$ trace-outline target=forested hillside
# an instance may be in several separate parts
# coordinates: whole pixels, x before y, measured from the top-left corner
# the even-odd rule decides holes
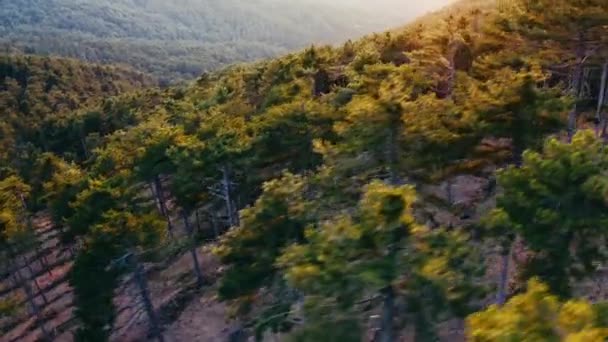
[[[30,153],[3,156],[0,186],[0,224],[3,268],[0,325],[10,342],[42,340],[113,341],[157,340],[204,341],[357,341],[605,341],[608,337],[605,242],[608,237],[608,107],[608,3],[603,0],[463,0],[444,10],[387,33],[376,34],[335,47],[315,46],[281,57],[204,74],[191,85],[123,94],[52,117],[43,132],[65,132],[48,139],[27,139]],[[53,265],[44,260],[46,249],[65,251]],[[16,136],[27,137],[22,127],[14,126]],[[54,274],[57,263],[64,270]]]
[[[428,10],[437,8],[448,0],[437,0],[424,4],[412,4],[406,1],[400,3],[389,0],[382,0],[372,5],[368,2],[355,1],[279,0],[255,0],[251,1],[227,0],[3,0],[0,4],[0,44],[9,49],[40,54],[53,54],[77,58],[92,62],[123,63],[155,75],[165,82],[196,77],[204,71],[214,70],[238,61],[249,61],[277,55],[315,43],[336,43],[401,24]]]
[[[128,69],[100,65],[88,64],[69,59],[13,55],[0,55],[0,114],[2,118],[0,125],[0,155],[4,161],[22,157],[34,152],[38,149],[47,151],[64,150],[66,140],[73,144],[82,145],[88,133],[89,126],[95,126],[96,131],[100,128],[95,114],[88,114],[88,122],[70,132],[65,126],[69,126],[70,117],[77,109],[98,103],[106,98],[154,86],[155,82],[152,78],[141,73]],[[59,136],[64,140],[60,142],[56,140]]]

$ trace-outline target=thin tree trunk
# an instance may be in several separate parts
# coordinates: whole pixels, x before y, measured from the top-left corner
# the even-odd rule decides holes
[[[137,257],[135,253],[133,253],[132,258],[134,266],[134,278],[139,289],[143,302],[145,310],[148,316],[152,334],[159,342],[164,342],[164,339],[161,330],[159,321],[153,306],[149,291],[147,280],[144,271],[143,266],[138,262]]]
[[[219,237],[219,232],[216,219],[214,214],[211,212],[208,213],[211,225],[214,232],[215,237],[216,241]]]
[[[164,197],[163,187],[162,186],[162,182],[159,176],[157,175],[154,180],[157,198],[161,212],[161,213],[165,218],[167,222],[168,231],[171,238],[175,237],[174,236],[173,231],[173,226],[172,221],[169,214]]]
[[[85,158],[86,159],[90,158],[89,157],[89,152],[86,143],[86,139],[81,129],[80,134],[80,138],[81,146],[82,146]]]
[[[506,301],[507,291],[507,287],[509,275],[510,259],[511,257],[512,245],[510,244],[507,250],[503,250],[501,254],[501,270],[498,283],[498,290],[496,299],[496,303],[500,306],[504,305]]]
[[[148,183],[149,189],[150,192],[158,211],[162,214],[162,210],[160,204],[158,200],[158,197],[155,190],[155,184],[153,183]]]
[[[453,204],[454,203],[453,192],[453,186],[454,182],[453,182],[452,178],[448,178],[446,182],[446,192],[448,204],[451,208]]]
[[[596,131],[598,136],[602,136],[604,132],[603,128],[605,125],[606,119],[603,113],[603,109],[606,93],[606,85],[608,78],[608,59],[604,64],[601,79],[601,83],[596,114],[596,119],[598,126]]]
[[[576,52],[577,56],[577,63],[573,72],[572,85],[572,91],[575,101],[574,105],[569,114],[568,119],[568,133],[570,140],[576,132],[577,128],[578,110],[578,103],[580,95],[583,75],[583,65],[585,58],[585,50],[584,46],[582,33],[579,33],[579,45]]]
[[[197,226],[198,233],[202,231],[201,225],[200,214],[198,209],[196,210],[195,211],[195,215]]]
[[[194,269],[196,277],[197,284],[198,288],[202,286],[204,281],[200,266],[196,249],[194,241],[194,237],[193,230],[190,224],[189,219],[189,213],[185,211],[182,211],[182,215],[184,222],[185,227],[188,233],[189,237],[191,241],[190,251],[193,261]]]
[[[395,296],[393,287],[389,286],[383,290],[384,294],[383,306],[382,310],[381,333],[380,342],[394,342],[394,329],[393,325],[394,317],[395,306],[394,302]]]
[[[227,212],[228,220],[230,227],[237,226],[239,224],[237,215],[236,215],[231,194],[231,183],[229,175],[229,171],[227,165],[222,168],[222,187],[223,197],[225,201],[225,204]]]

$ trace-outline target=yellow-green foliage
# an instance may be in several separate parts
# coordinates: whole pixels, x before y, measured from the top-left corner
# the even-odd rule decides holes
[[[467,320],[467,338],[473,342],[543,341],[590,342],[598,342],[605,341],[608,337],[608,327],[602,321],[601,316],[591,303],[583,300],[573,300],[562,302],[548,291],[548,287],[536,280],[530,280],[527,291],[510,299],[503,307],[493,305],[483,311],[470,315]]]

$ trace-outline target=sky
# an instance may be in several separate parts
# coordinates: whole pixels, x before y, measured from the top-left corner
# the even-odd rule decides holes
[[[356,7],[364,10],[372,15],[390,16],[396,20],[388,24],[386,28],[392,27],[395,23],[404,24],[408,21],[412,20],[429,12],[437,10],[458,0],[308,0],[329,4],[333,6]],[[281,0],[284,1],[304,1],[302,0]]]
[[[455,0],[327,0],[331,3],[345,5],[356,5],[364,8],[375,9],[388,8],[392,10],[411,11],[411,12],[422,13],[432,10],[438,9],[454,1]]]

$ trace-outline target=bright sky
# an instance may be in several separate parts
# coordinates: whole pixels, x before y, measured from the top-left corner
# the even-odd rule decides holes
[[[336,4],[355,4],[359,6],[370,7],[389,7],[395,10],[409,10],[413,12],[423,12],[440,8],[454,1],[455,0],[329,0]]]

